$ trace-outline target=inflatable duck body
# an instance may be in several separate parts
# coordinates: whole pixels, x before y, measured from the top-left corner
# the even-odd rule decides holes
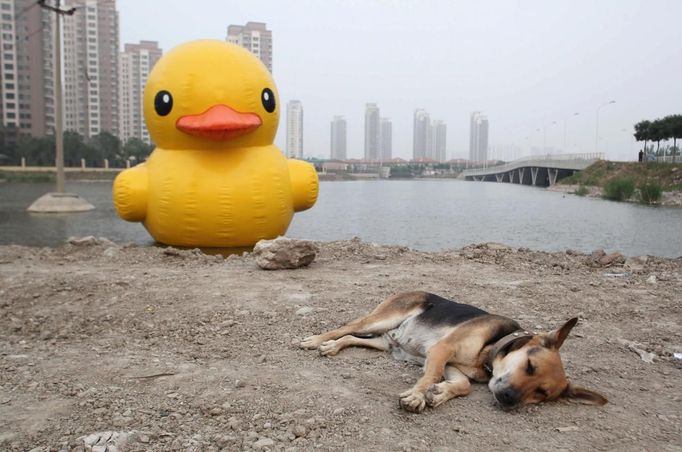
[[[313,166],[300,160],[287,159],[273,143],[279,120],[279,99],[273,79],[263,64],[253,54],[238,46],[220,41],[207,40],[187,43],[172,50],[158,61],[148,79],[144,94],[144,115],[151,137],[157,146],[146,162],[121,172],[114,182],[113,197],[116,211],[124,220],[141,222],[156,241],[169,245],[191,247],[235,247],[250,246],[262,239],[270,239],[285,234],[294,213],[312,207],[317,199],[319,179]]]

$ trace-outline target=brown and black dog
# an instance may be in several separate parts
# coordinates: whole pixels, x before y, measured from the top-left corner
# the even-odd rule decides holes
[[[307,349],[318,349],[322,356],[332,356],[348,346],[368,347],[391,352],[398,359],[414,362],[424,366],[424,374],[412,388],[400,395],[400,406],[409,411],[420,412],[427,406],[435,407],[454,397],[469,395],[470,381],[487,382],[495,398],[503,408],[512,408],[521,404],[566,399],[594,405],[604,405],[608,400],[595,392],[569,384],[559,354],[559,349],[578,319],[574,317],[558,329],[547,333],[532,333],[522,330],[517,322],[509,318],[491,314],[472,306],[454,302],[426,292],[409,292],[394,296],[381,303],[370,314],[324,334],[307,337],[300,346]]]

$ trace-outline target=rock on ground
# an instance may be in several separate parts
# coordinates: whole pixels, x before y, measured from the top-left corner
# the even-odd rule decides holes
[[[308,266],[315,258],[319,250],[317,246],[311,241],[279,237],[273,240],[262,240],[257,243],[254,248],[253,253],[256,263],[260,268],[269,270],[292,269]]]

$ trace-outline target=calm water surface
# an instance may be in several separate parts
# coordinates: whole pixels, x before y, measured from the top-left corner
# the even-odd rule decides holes
[[[349,239],[356,236],[371,242],[403,245],[422,250],[438,250],[491,241],[549,251],[562,250],[569,248],[587,252],[599,248],[618,250],[627,255],[646,254],[673,257],[682,256],[682,209],[641,206],[566,195],[532,187],[507,184],[466,182],[451,180],[374,181],[322,182],[318,201],[314,208],[306,212],[296,214],[288,232],[288,236],[320,240]],[[111,199],[111,183],[103,182],[67,182],[67,190],[78,193],[98,208],[91,212],[64,215],[44,214],[29,214],[25,209],[32,201],[53,188],[53,184],[0,184],[0,244],[18,244],[42,246],[55,246],[70,236],[94,235],[107,237],[115,241],[129,241],[145,244],[154,243],[142,225],[121,220],[116,216]]]

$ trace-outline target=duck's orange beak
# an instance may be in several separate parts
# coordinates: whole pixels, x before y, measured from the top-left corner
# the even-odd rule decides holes
[[[245,113],[239,112],[225,105],[216,105],[211,107],[203,113],[196,115],[188,115],[180,117],[176,123],[176,128],[181,131],[190,135],[214,140],[218,141],[231,139],[248,133],[259,127],[262,123],[261,117],[254,113]]]

